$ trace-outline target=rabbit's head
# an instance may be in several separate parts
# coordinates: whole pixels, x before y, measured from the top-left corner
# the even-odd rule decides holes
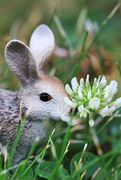
[[[22,106],[26,109],[30,109],[29,115],[34,120],[41,120],[47,118],[57,120],[61,119],[68,122],[69,121],[69,117],[70,109],[64,102],[64,97],[68,97],[68,96],[65,90],[64,86],[61,81],[57,78],[47,74],[46,71],[46,66],[53,52],[54,48],[54,36],[51,30],[45,25],[41,25],[36,28],[31,37],[30,42],[30,47],[29,47],[22,42],[18,40],[13,40],[9,42],[6,46],[5,51],[5,55],[6,61],[8,65],[12,72],[16,75],[19,80],[21,84],[21,88],[20,89],[19,94],[22,104]]]

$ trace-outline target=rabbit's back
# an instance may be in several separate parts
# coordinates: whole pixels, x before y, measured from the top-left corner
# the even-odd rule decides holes
[[[20,102],[18,96],[18,91],[13,92],[8,90],[0,89],[0,143],[2,143],[2,145],[6,145],[7,141],[8,138],[10,145],[11,146],[15,137],[17,130],[18,126],[19,114],[20,109],[19,111]]]

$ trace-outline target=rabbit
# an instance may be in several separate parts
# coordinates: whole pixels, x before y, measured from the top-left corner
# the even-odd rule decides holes
[[[64,102],[64,98],[67,97],[69,98],[61,81],[56,77],[46,74],[46,67],[55,47],[55,39],[53,33],[50,28],[46,25],[42,24],[37,27],[32,34],[30,41],[29,47],[19,40],[14,39],[9,42],[8,43],[5,48],[5,58],[8,65],[11,70],[17,77],[21,84],[20,89],[14,92],[9,90],[0,89],[0,142],[4,147],[9,141],[9,151],[11,151],[16,135],[18,128],[20,112],[20,102],[22,105],[22,120],[28,111],[29,111],[28,115],[15,152],[13,160],[13,164],[17,164],[26,157],[37,136],[39,139],[38,146],[45,140],[46,135],[44,126],[43,121],[47,119],[54,120],[58,120],[69,121],[69,117],[71,108],[67,106]]]

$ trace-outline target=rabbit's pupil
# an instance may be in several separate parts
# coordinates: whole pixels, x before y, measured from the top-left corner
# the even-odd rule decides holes
[[[48,94],[46,93],[42,93],[41,95],[40,93],[40,100],[44,101],[45,102],[49,101],[53,98]]]

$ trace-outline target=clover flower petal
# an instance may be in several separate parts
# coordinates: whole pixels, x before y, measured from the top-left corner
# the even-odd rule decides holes
[[[79,86],[78,93],[78,97],[81,99],[83,99],[83,96],[81,90],[81,86]]]
[[[112,114],[115,110],[115,106],[113,106],[110,108],[109,109],[107,105],[106,107],[102,109],[99,113],[102,117],[108,116]]]
[[[108,85],[105,87],[104,92],[105,92],[105,95],[104,96],[105,99],[108,99],[108,102],[111,101],[113,96],[114,96],[116,93],[117,92],[117,86],[118,86],[118,83],[115,80],[111,81],[110,85]],[[108,98],[109,98],[109,99]]]
[[[93,127],[94,125],[94,120],[93,119],[89,119],[89,123],[90,127]]]
[[[79,85],[77,81],[77,78],[75,76],[71,81],[73,91],[76,92]]]
[[[77,104],[74,102],[70,100],[66,97],[65,96],[64,101],[68,106],[72,108],[76,108]]]
[[[100,81],[101,77],[100,75],[96,81],[96,87],[98,88],[100,84]]]
[[[89,115],[89,110],[86,109],[86,107],[85,109],[83,105],[82,105],[78,107],[79,113],[80,111],[80,117],[86,118],[87,116],[88,113]]]
[[[89,83],[89,74],[87,74],[86,81],[86,85],[90,84]]]
[[[83,90],[84,86],[84,79],[82,77],[80,80],[80,85],[79,88],[80,86]]]
[[[94,84],[96,84],[97,80],[98,79],[94,78]]]
[[[116,110],[115,106],[113,106],[109,108],[108,111],[109,115],[113,115],[111,114]]]
[[[82,78],[81,77],[80,82],[81,88],[84,84],[84,79]]]
[[[71,96],[73,95],[73,92],[68,84],[66,84],[65,87],[66,92]]]
[[[100,82],[100,86],[103,87],[105,87],[106,83],[107,85],[107,80],[106,80],[105,76],[103,76]]]
[[[112,82],[111,80],[110,86],[109,84],[111,93],[112,96],[116,94],[118,89],[117,88],[118,84],[114,79]]]
[[[108,115],[108,106],[107,106],[103,108],[99,113],[102,117],[104,117]]]
[[[91,98],[91,90],[90,90],[87,95],[87,99],[90,100]]]
[[[117,99],[115,99],[117,100],[113,102],[113,104],[117,110],[120,106],[121,108],[121,97]]]
[[[89,102],[89,108],[95,110],[97,110],[100,106],[100,99],[96,97],[92,98]]]

